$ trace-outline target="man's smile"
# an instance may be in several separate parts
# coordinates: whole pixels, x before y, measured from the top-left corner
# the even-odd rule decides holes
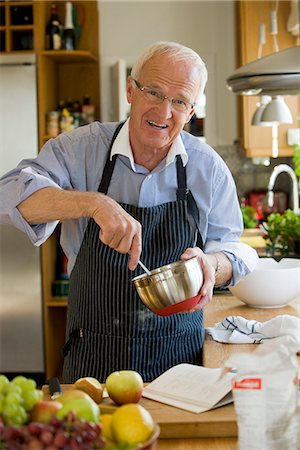
[[[160,124],[153,121],[151,120],[146,121],[148,122],[148,124],[156,128],[163,129],[167,128],[167,125],[165,124]]]

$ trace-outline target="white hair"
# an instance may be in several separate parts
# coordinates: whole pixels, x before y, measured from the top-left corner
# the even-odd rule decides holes
[[[187,61],[192,63],[194,67],[198,70],[199,76],[199,89],[196,100],[197,104],[204,91],[207,80],[207,72],[206,65],[198,54],[193,50],[176,42],[158,41],[145,49],[135,62],[132,67],[131,74],[132,78],[139,79],[141,71],[146,63],[154,56],[163,54],[167,54],[178,62],[183,61]]]

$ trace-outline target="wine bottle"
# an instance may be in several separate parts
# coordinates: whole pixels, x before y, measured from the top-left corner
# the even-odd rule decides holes
[[[75,33],[73,21],[72,11],[73,7],[71,2],[67,2],[66,5],[65,25],[63,33],[63,48],[66,50],[75,50]]]
[[[56,4],[52,4],[51,7],[51,13],[46,29],[46,48],[49,50],[60,50],[62,46],[61,35],[61,23],[58,15],[57,8]]]

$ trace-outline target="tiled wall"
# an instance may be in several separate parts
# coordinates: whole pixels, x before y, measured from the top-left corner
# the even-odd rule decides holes
[[[269,178],[274,167],[279,164],[285,163],[294,168],[293,162],[292,158],[281,158],[275,159],[271,158],[271,164],[267,167],[263,165],[257,165],[252,162],[252,159],[244,156],[244,150],[238,145],[217,147],[216,150],[225,161],[234,177],[237,187],[239,198],[245,197],[249,191],[257,191],[267,189]],[[279,175],[278,179],[276,180],[275,189],[277,191],[283,191],[287,193],[290,199],[291,195],[290,194],[292,188],[290,176],[284,173]]]

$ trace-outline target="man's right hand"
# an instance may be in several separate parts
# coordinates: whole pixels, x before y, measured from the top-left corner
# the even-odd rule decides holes
[[[129,266],[128,266],[130,270],[134,270],[138,263],[142,248],[142,228],[140,223],[130,215],[113,199],[103,194],[99,194],[101,197],[99,204],[92,213],[92,217],[99,226],[100,228],[99,235],[100,241],[117,251],[124,254],[128,253],[130,255]]]

